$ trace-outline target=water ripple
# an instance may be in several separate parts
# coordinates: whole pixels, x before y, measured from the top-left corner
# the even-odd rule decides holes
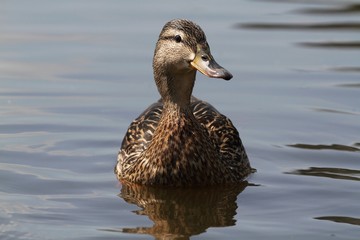
[[[304,47],[311,47],[324,48],[349,49],[351,50],[356,49],[360,49],[360,41],[336,41],[338,42],[333,41],[330,41],[326,42],[302,42],[297,44]]]
[[[314,108],[312,109],[318,112],[332,113],[341,114],[355,115],[359,115],[360,113],[353,111],[346,111],[326,108]]]
[[[341,67],[336,67],[330,68],[330,70],[340,72],[360,72],[360,67],[352,66],[345,66]]]
[[[104,126],[91,126],[73,125],[51,124],[1,124],[0,127],[0,133],[3,134],[12,134],[28,132],[61,132],[59,133],[68,132],[88,132],[90,131],[101,132],[112,129]]]
[[[324,216],[320,217],[317,217],[313,219],[322,220],[326,220],[338,223],[342,223],[354,225],[359,225],[360,227],[360,219],[358,218],[349,217],[343,216]]]
[[[305,14],[316,14],[314,15],[325,14],[329,15],[332,14],[356,14],[360,12],[360,4],[358,4],[354,3],[354,4],[343,5],[329,8],[327,7],[315,7],[317,8],[311,7],[302,9],[295,11],[297,12]]]
[[[329,31],[339,31],[343,30],[358,31],[360,30],[360,22],[339,22],[327,23],[329,22],[321,23],[265,23],[261,22],[257,23],[253,22],[255,23],[240,23],[235,25],[236,28],[250,29],[257,30],[313,30],[320,31],[318,30]]]
[[[360,88],[360,83],[349,83],[345,84],[341,84],[335,86],[341,87],[356,88]],[[360,69],[359,70],[360,72]]]
[[[318,167],[317,167],[311,167],[308,169],[298,169],[294,171],[285,173],[289,174],[299,175],[310,176],[323,177],[337,179],[345,180],[360,181],[360,170],[349,169],[339,168]]]
[[[338,144],[334,144],[328,145],[320,144],[316,145],[310,144],[304,144],[298,143],[300,144],[293,144],[287,145],[287,146],[296,148],[312,150],[329,150],[344,151],[348,151],[353,152],[360,151],[359,147],[355,147],[358,146],[358,143],[354,144],[354,146],[350,146]]]

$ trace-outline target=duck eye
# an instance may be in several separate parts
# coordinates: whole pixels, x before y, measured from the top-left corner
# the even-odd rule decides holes
[[[175,35],[174,38],[177,43],[180,43],[182,40],[181,36],[179,35]]]

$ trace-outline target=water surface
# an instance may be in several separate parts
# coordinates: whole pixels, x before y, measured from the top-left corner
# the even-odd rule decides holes
[[[234,1],[158,2],[82,1],[37,1],[5,1],[0,11],[0,229],[1,239],[265,239],[358,239],[360,230],[360,163],[360,116],[359,1]],[[227,82],[198,75],[194,95],[209,102],[232,120],[239,130],[252,164],[258,170],[245,183],[234,186],[183,189],[124,186],[117,182],[113,170],[121,140],[130,122],[150,104],[159,97],[152,79],[151,61],[155,43],[164,22],[177,17],[193,19],[205,30],[214,56],[218,62],[232,72],[235,78]]]

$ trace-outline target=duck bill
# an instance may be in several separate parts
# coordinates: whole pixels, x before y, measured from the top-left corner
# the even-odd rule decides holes
[[[224,68],[222,67],[215,61],[210,52],[205,50],[198,47],[198,50],[196,55],[193,61],[191,61],[191,65],[203,74],[209,77],[214,78],[221,78],[225,80],[229,80],[233,77],[231,73]]]

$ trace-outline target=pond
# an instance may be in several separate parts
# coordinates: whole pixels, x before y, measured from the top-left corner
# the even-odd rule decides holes
[[[41,0],[27,1],[3,1],[0,19],[0,239],[250,239],[359,239],[360,225],[360,16],[360,1],[319,1],[217,1],[114,1],[79,0],[49,1]],[[257,170],[245,183],[233,186],[194,188],[157,188],[120,185],[113,172],[116,157],[123,137],[130,122],[159,97],[152,75],[152,58],[156,41],[162,27],[169,19],[188,18],[199,24],[206,33],[213,55],[217,61],[235,76],[231,81],[209,79],[198,73],[193,95],[209,102],[230,118],[239,131],[252,165]]]

